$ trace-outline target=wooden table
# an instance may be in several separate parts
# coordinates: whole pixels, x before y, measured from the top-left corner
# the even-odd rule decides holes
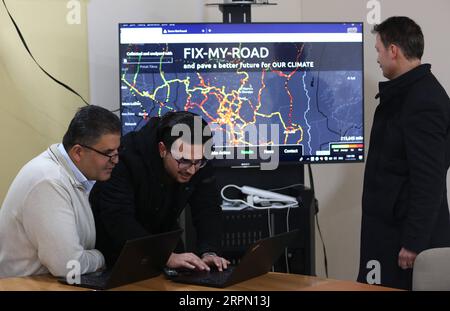
[[[358,283],[351,281],[345,281],[293,274],[288,274],[271,272],[264,275],[221,289],[176,283],[166,279],[163,275],[150,279],[130,284],[115,288],[112,290],[125,291],[216,291],[220,290],[233,291],[391,291],[395,289]],[[82,288],[60,284],[54,277],[47,275],[19,278],[0,279],[0,291],[56,291],[89,290]]]

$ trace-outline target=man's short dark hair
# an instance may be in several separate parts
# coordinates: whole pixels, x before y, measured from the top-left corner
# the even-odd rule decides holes
[[[64,147],[67,151],[76,144],[81,144],[89,146],[96,144],[101,137],[106,134],[120,134],[121,128],[121,124],[119,118],[112,112],[100,106],[89,105],[79,109],[72,120],[63,138],[63,143]]]
[[[162,116],[157,131],[158,142],[159,141],[163,142],[166,148],[170,149],[174,141],[181,137],[184,139],[190,140],[185,143],[194,144],[198,143],[205,144],[212,137],[210,128],[206,122],[198,115],[194,113],[185,111],[178,111],[176,112],[169,112]],[[175,136],[172,130],[176,125],[184,125],[188,127],[190,132],[190,136],[186,136],[184,132],[180,131],[181,132],[176,131]],[[200,129],[195,127],[195,122],[201,122],[201,133],[195,132]]]
[[[424,37],[420,26],[411,19],[407,17],[399,16],[395,16],[387,19],[383,22],[381,24],[375,25],[372,32],[380,35],[381,40],[386,48],[391,44],[394,44],[401,48],[402,52],[408,60],[417,59],[421,59],[424,52]]]

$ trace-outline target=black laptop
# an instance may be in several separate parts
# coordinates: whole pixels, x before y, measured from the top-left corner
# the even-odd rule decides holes
[[[238,265],[234,266],[230,266],[225,270],[221,272],[216,270],[207,271],[185,270],[181,270],[175,275],[169,276],[170,279],[175,282],[200,285],[221,288],[229,286],[269,272],[274,263],[300,233],[300,230],[294,230],[257,241],[248,248],[245,254],[241,259]]]
[[[71,285],[103,290],[139,281],[157,276],[162,273],[167,261],[177,244],[183,230],[179,229],[174,231],[158,234],[127,241],[124,246],[116,262],[112,268],[102,271],[81,275],[80,280],[80,284],[69,284]],[[59,278],[60,282],[68,284],[66,278]]]

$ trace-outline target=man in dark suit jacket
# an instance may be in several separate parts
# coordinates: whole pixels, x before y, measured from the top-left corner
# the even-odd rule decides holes
[[[389,81],[380,83],[377,98],[381,99],[375,113],[371,134],[369,152],[365,170],[362,206],[361,247],[360,268],[358,281],[381,284],[387,286],[408,289],[412,287],[412,271],[417,254],[426,249],[437,247],[450,246],[450,224],[446,185],[446,176],[450,161],[450,100],[445,91],[431,72],[430,64],[421,64],[424,47],[424,41],[421,29],[415,22],[406,17],[392,17],[374,27],[379,63],[384,75]]]
[[[209,266],[214,265],[220,270],[227,267],[228,261],[217,255],[220,243],[221,213],[219,198],[212,166],[204,160],[205,144],[211,137],[211,132],[205,131],[209,127],[200,117],[188,112],[169,112],[161,118],[153,118],[139,131],[129,133],[122,138],[119,154],[120,161],[113,171],[109,181],[97,183],[92,190],[90,198],[97,229],[97,241],[96,246],[104,255],[108,264],[112,264],[117,258],[124,243],[128,240],[172,230],[178,228],[178,217],[188,203],[190,203],[193,223],[197,231],[197,246],[199,257],[193,253],[173,252],[166,265],[171,268],[185,268],[203,270],[209,270]]]

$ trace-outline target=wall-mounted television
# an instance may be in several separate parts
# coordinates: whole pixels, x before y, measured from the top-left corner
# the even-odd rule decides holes
[[[237,24],[201,23],[123,23],[119,24],[120,105],[123,134],[140,129],[153,116],[159,116],[169,111],[187,110],[197,113],[210,124],[214,134],[214,151],[218,165],[235,166],[249,166],[265,160],[276,151],[280,163],[337,163],[360,162],[364,160],[363,23],[357,22],[344,23],[259,23]]]

